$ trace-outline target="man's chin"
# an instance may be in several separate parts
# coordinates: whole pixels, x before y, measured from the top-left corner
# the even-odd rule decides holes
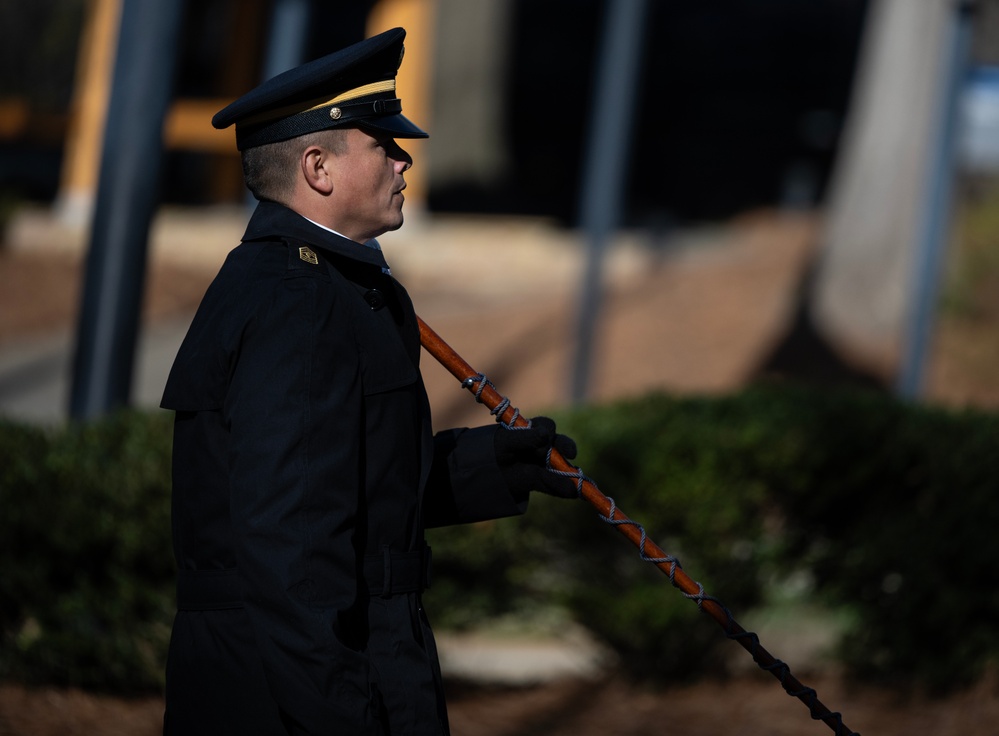
[[[401,214],[393,223],[385,224],[377,231],[366,240],[377,238],[387,232],[396,231],[402,227],[404,219]]]

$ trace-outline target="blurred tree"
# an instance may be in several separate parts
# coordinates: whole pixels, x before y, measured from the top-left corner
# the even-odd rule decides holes
[[[916,244],[925,223],[927,177],[938,143],[938,110],[947,98],[947,76],[940,72],[952,51],[952,38],[960,0],[875,0],[870,7],[851,107],[840,155],[827,202],[827,217],[810,305],[817,329],[840,352],[888,377],[893,374],[902,345],[908,310],[913,306],[909,288],[915,263]]]

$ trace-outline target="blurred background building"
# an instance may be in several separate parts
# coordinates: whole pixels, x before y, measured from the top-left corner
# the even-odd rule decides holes
[[[757,206],[812,206],[820,199],[827,182],[845,117],[868,0],[757,0],[729,0],[706,5],[652,2],[646,27],[636,124],[629,143],[633,162],[626,199],[628,222],[662,226],[671,222],[725,217]],[[544,215],[575,222],[585,132],[601,102],[592,96],[605,3],[601,0],[301,0],[308,18],[296,52],[309,60],[396,23],[409,28],[408,56],[401,75],[407,113],[433,130],[428,145],[424,200],[429,210]],[[42,0],[30,4],[5,2],[0,11],[3,62],[0,66],[0,183],[6,191],[65,204],[85,197],[95,182],[102,101],[106,100],[122,0]],[[210,114],[266,77],[272,32],[281,0],[203,0],[186,6],[173,105],[165,127],[167,163],[161,198],[167,203],[210,204],[239,202],[245,196],[231,135],[210,127]]]

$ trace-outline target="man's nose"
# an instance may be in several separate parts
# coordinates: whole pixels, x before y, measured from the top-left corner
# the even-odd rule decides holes
[[[392,158],[396,160],[397,166],[401,165],[400,172],[404,172],[413,167],[413,160],[410,154],[397,143],[394,146],[394,150],[392,153]]]

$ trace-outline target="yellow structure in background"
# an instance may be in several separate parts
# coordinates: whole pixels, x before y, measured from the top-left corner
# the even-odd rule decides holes
[[[397,93],[403,101],[403,113],[416,124],[433,135],[431,113],[434,36],[435,0],[380,0],[368,16],[367,37],[395,27],[406,28],[405,59],[397,78]],[[410,207],[422,208],[426,204],[429,145],[426,140],[413,139],[405,141],[404,148],[414,157],[414,167],[407,175],[407,202]]]
[[[88,220],[95,200],[103,145],[103,138],[107,109],[110,98],[118,31],[121,13],[121,0],[89,0],[79,50],[65,146],[65,154],[56,206],[59,217],[76,225]]]
[[[87,7],[79,53],[56,210],[65,224],[80,226],[88,222],[96,197],[106,116],[110,98],[122,0],[89,0]],[[398,78],[398,91],[404,102],[405,114],[422,127],[430,129],[430,88],[432,71],[435,0],[380,0],[369,14],[367,32],[369,36],[396,26],[406,27],[408,33],[406,59]],[[233,130],[217,131],[211,125],[211,116],[232,100],[226,99],[174,99],[164,123],[164,146],[169,149],[237,155]],[[411,207],[420,208],[427,198],[426,141],[408,141],[406,147],[415,158],[415,165],[408,177],[407,197]]]

